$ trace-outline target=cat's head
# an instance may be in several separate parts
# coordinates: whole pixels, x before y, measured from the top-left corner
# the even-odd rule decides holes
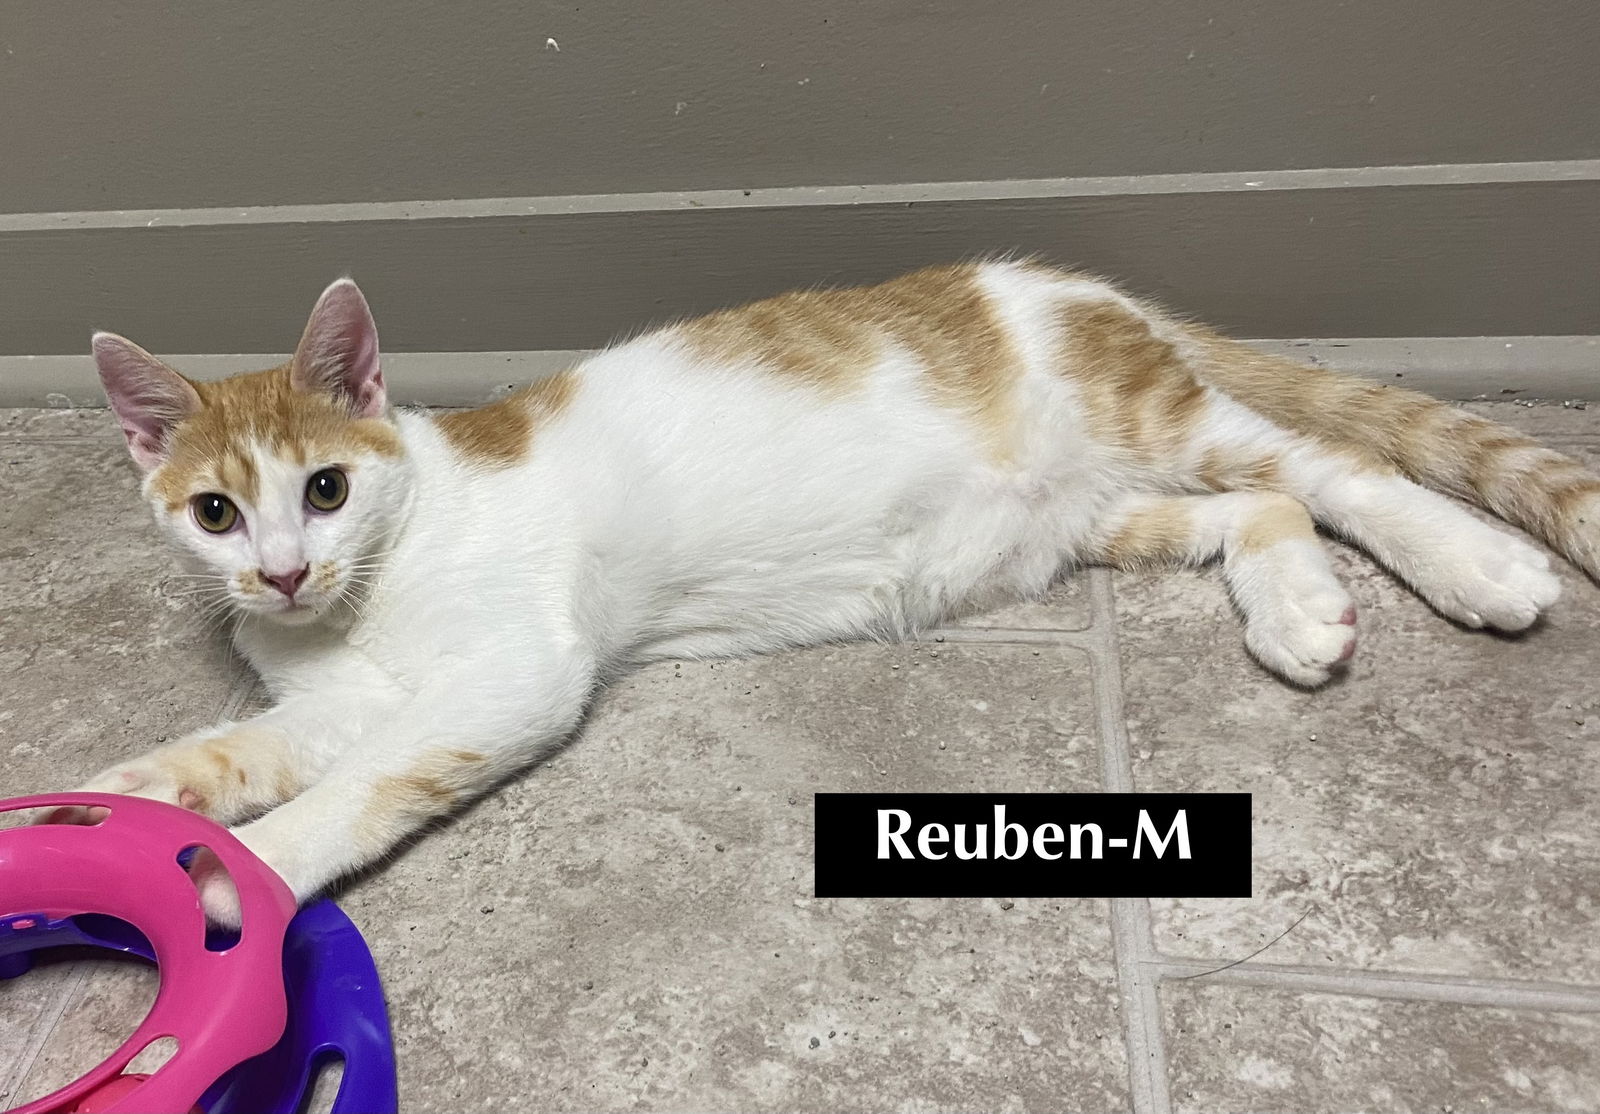
[[[293,359],[282,367],[211,382],[190,381],[138,346],[116,334],[96,333],[91,344],[101,380],[144,480],[143,489],[159,521],[202,569],[198,595],[282,622],[307,623],[329,612],[368,577],[393,538],[409,492],[410,468],[388,409],[375,325],[366,302],[355,283],[344,278],[327,288],[313,310]]]

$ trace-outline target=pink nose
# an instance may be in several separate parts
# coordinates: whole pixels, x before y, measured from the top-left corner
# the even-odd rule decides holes
[[[308,564],[295,572],[280,574],[268,574],[263,569],[262,577],[284,595],[291,599],[305,580],[309,572]]]

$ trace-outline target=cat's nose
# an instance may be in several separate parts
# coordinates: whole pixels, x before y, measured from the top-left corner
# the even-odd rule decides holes
[[[262,569],[262,577],[284,595],[292,600],[298,588],[302,585],[309,573],[309,564],[296,571],[280,574],[271,574]]]

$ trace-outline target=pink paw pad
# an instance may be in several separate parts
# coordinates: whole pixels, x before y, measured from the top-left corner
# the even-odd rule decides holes
[[[1357,613],[1354,604],[1346,608],[1338,621],[1340,625],[1354,626],[1357,621]]]
[[[180,807],[193,811],[198,811],[202,802],[199,794],[192,789],[184,788],[178,793],[178,803]]]
[[[1344,662],[1350,660],[1354,656],[1357,646],[1357,640],[1352,637],[1345,645],[1335,662]]]

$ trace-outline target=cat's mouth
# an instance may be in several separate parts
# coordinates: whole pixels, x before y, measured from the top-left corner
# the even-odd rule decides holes
[[[338,597],[336,593],[308,587],[290,596],[278,592],[264,593],[244,593],[238,600],[244,610],[268,619],[293,624],[304,623],[316,618],[326,612]]]
[[[328,611],[336,597],[322,592],[309,593],[298,593],[292,598],[279,595],[270,603],[263,607],[258,600],[252,609],[267,618],[290,625],[296,625],[314,621]]]

